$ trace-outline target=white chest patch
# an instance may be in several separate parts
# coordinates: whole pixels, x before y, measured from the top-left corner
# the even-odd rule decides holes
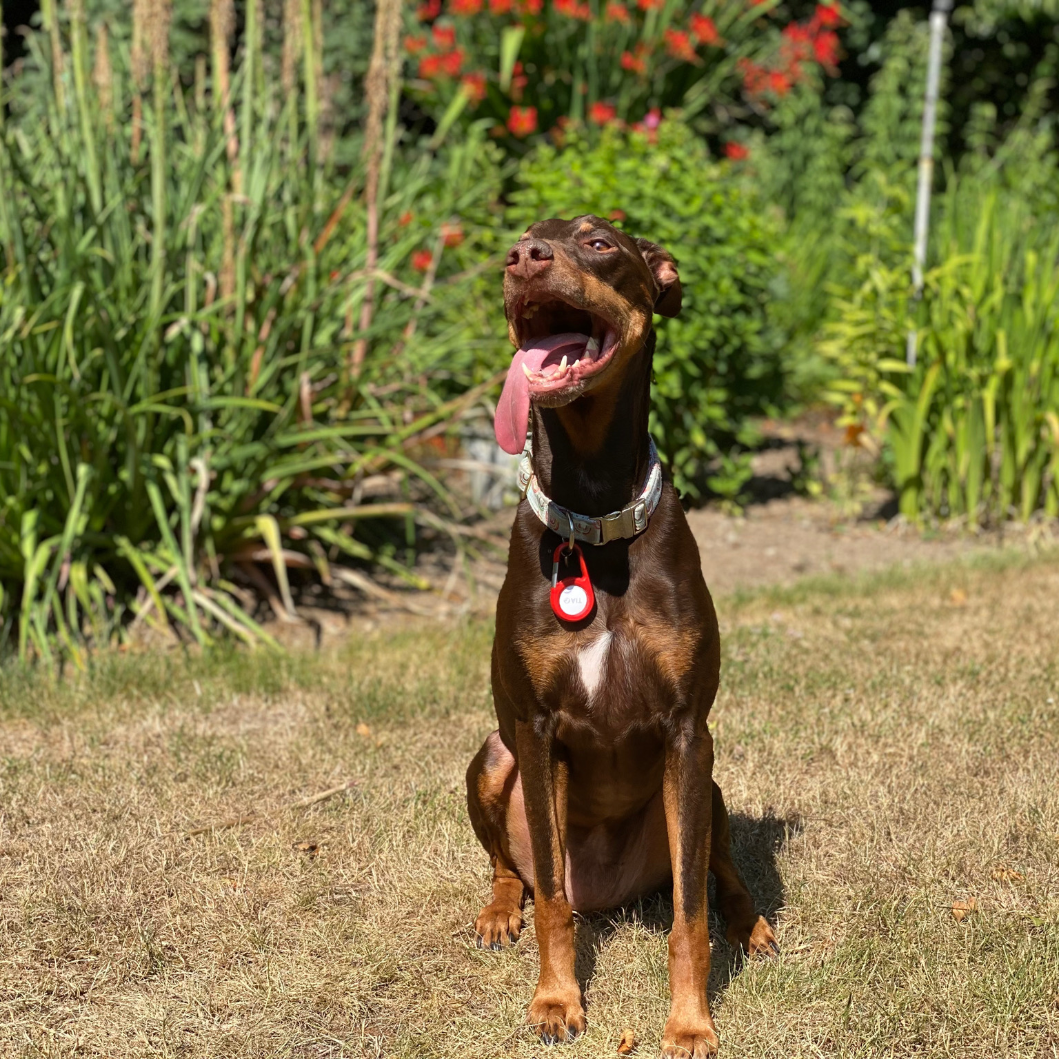
[[[608,653],[611,644],[612,634],[609,630],[598,636],[594,641],[577,652],[577,658],[581,679],[590,701],[593,698],[603,679],[605,672]]]

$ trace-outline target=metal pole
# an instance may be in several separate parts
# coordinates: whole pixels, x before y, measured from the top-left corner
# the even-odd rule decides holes
[[[926,88],[919,161],[914,237],[913,278],[914,299],[917,303],[922,298],[929,222],[930,202],[934,165],[933,153],[943,40],[949,14],[954,0],[934,0],[930,17],[930,34]],[[916,366],[917,338],[915,328],[910,328],[907,339],[906,360],[910,368]]]

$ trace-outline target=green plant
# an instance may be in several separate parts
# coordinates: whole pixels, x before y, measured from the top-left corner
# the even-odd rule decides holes
[[[782,371],[775,340],[766,323],[765,304],[775,267],[771,248],[776,233],[756,198],[733,176],[733,164],[711,160],[702,142],[678,121],[663,121],[655,137],[607,129],[597,146],[590,146],[574,128],[563,149],[541,146],[520,168],[510,218],[519,228],[543,217],[592,213],[615,220],[623,229],[664,245],[677,259],[684,295],[683,310],[677,319],[658,321],[651,423],[656,441],[681,490],[697,496],[707,487],[730,498],[738,494],[750,474],[742,449],[753,438],[749,417],[770,410],[782,391]]]
[[[372,44],[374,5],[352,0],[309,0],[308,31],[314,35],[315,86],[324,146],[343,164],[355,164],[366,100],[364,81]],[[195,62],[211,51],[211,23],[219,12],[227,24],[230,47],[239,50],[246,27],[246,5],[240,2],[238,16],[234,0],[172,0],[169,48],[172,69],[187,89],[193,85]],[[259,51],[255,77],[259,92],[268,84],[281,83],[287,91],[305,59],[302,0],[259,0],[254,10]],[[132,45],[134,4],[126,0],[83,0],[85,18],[93,39],[102,29],[115,49],[127,53]],[[40,65],[32,47],[19,60],[19,92],[10,94],[7,105],[17,120],[43,117],[46,82],[52,78],[51,63]],[[47,1],[39,5],[44,16],[54,12],[54,23],[60,33],[68,32],[72,4]],[[294,97],[295,108],[304,111],[308,101],[303,91]]]
[[[835,30],[844,20],[837,4],[817,3],[810,18],[797,23],[779,0],[733,3],[720,0],[639,0],[634,6],[622,0],[498,0],[451,0],[424,0],[417,7],[404,43],[419,76],[409,85],[416,100],[443,129],[466,113],[493,118],[497,135],[508,135],[508,146],[522,153],[518,140],[572,121],[596,125],[650,123],[662,108],[681,107],[685,119],[701,130],[719,132],[764,110],[813,69],[837,73],[839,38]]]
[[[191,89],[182,89],[170,64],[163,5],[156,5],[130,56],[99,43],[92,57],[81,7],[72,6],[68,32],[29,35],[35,68],[46,70],[57,53],[70,76],[45,80],[44,121],[8,121],[0,138],[0,242],[4,256],[0,298],[0,641],[24,657],[83,659],[85,644],[106,642],[140,620],[204,644],[221,628],[251,642],[270,639],[254,617],[256,599],[246,585],[264,587],[282,613],[294,610],[289,570],[301,569],[381,593],[356,565],[369,564],[419,584],[402,559],[419,519],[437,520],[419,502],[452,512],[447,489],[423,463],[424,444],[475,396],[479,365],[462,340],[464,321],[480,312],[472,299],[476,270],[491,249],[499,175],[480,126],[441,156],[401,145],[395,119],[382,105],[378,151],[372,154],[374,198],[364,201],[365,165],[338,181],[303,123],[290,118],[305,100],[255,83],[260,38],[251,19],[229,93],[210,91],[201,62]],[[392,61],[378,101],[398,92]]]
[[[798,405],[817,402],[835,376],[835,362],[820,355],[819,336],[836,311],[829,287],[848,278],[860,255],[880,252],[888,264],[905,255],[912,228],[912,204],[925,72],[926,26],[904,10],[890,22],[872,51],[878,63],[863,100],[848,83],[827,84],[812,70],[769,111],[767,127],[756,132],[750,143],[750,160],[743,173],[778,214],[777,222],[782,232],[777,254],[780,266],[769,305],[770,320],[784,336],[789,398]],[[856,3],[844,9],[851,19],[850,38],[862,36],[869,13]],[[876,216],[887,217],[885,234],[869,220]],[[886,234],[886,248],[878,241]]]
[[[952,178],[940,206],[936,235],[940,263],[928,271],[922,306],[912,304],[906,260],[889,265],[870,253],[858,259],[855,280],[836,296],[837,318],[828,326],[822,349],[843,371],[831,389],[848,428],[890,448],[902,514],[915,520],[925,514],[963,517],[970,523],[1029,517],[1037,510],[1059,514],[1059,241],[1054,216],[1035,211],[1024,197],[978,178]],[[902,357],[909,328],[918,330],[919,358],[913,370]]]

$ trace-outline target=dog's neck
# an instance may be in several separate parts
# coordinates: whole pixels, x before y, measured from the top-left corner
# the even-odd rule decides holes
[[[652,329],[642,349],[632,356],[621,378],[560,408],[541,407],[531,402],[534,472],[543,492],[558,504],[583,515],[600,516],[619,509],[636,497],[642,489],[649,467],[648,426],[652,359],[656,340]]]

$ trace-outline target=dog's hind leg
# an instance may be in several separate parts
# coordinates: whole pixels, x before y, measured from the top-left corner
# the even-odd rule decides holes
[[[467,772],[468,809],[474,831],[488,854],[493,868],[492,900],[478,915],[475,925],[478,946],[498,950],[517,941],[522,927],[522,910],[526,887],[515,866],[512,851],[512,824],[515,830],[515,846],[529,847],[516,760],[501,742],[498,731],[493,731],[472,760]]]
[[[757,913],[751,896],[742,877],[731,857],[729,821],[720,786],[712,781],[712,829],[709,868],[716,880],[719,910],[727,922],[726,936],[730,944],[739,945],[751,955],[771,955],[780,951],[775,936],[764,917]]]

